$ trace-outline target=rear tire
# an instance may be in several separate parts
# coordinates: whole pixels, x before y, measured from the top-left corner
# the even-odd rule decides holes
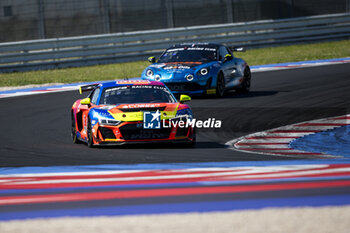
[[[225,82],[223,74],[220,72],[217,78],[216,87],[216,96],[220,98],[224,96],[225,92]]]
[[[78,138],[77,139],[76,128],[75,119],[73,114],[72,112],[71,119],[71,134],[72,140],[74,144],[79,144],[80,142]]]
[[[91,127],[91,122],[89,117],[88,119],[87,133],[88,137],[87,144],[89,148],[92,148],[94,145],[94,141],[92,132]]]
[[[237,92],[242,94],[247,93],[250,91],[251,81],[251,74],[250,69],[248,66],[245,68],[244,75],[244,79],[241,87],[237,89]]]

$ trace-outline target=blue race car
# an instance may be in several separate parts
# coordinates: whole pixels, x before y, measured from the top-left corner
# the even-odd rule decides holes
[[[158,61],[153,56],[148,59],[152,64],[143,71],[141,76],[143,79],[160,81],[166,84],[171,91],[175,94],[201,95],[210,94],[216,95],[219,97],[223,97],[226,91],[234,89],[238,92],[243,93],[249,92],[251,83],[251,73],[248,64],[242,59],[234,57],[230,49],[224,45],[212,43],[185,43],[174,45],[163,52]],[[244,51],[244,48],[234,48],[233,51],[239,52]]]

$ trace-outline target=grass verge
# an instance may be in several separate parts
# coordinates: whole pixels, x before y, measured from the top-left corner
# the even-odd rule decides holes
[[[139,61],[137,62],[133,62],[94,66],[73,68],[37,71],[9,73],[0,74],[0,86],[17,86],[34,84],[55,83],[69,83],[117,79],[118,78],[122,79],[124,78],[139,77],[143,69],[150,64],[146,61]],[[257,65],[299,61],[336,58],[345,57],[350,57],[350,40],[345,40],[341,41],[310,44],[286,46],[266,48],[248,50],[244,53],[236,53],[235,55],[246,60],[250,66]]]

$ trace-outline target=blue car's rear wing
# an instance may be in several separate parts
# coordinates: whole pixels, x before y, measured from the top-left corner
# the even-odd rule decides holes
[[[79,90],[80,94],[82,94],[84,92],[91,91],[95,89],[97,85],[98,87],[99,83],[95,83],[97,84],[92,84],[81,86],[80,85]]]

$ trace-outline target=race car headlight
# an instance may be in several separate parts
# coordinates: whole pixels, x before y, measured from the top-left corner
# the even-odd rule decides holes
[[[199,72],[200,74],[200,75],[204,76],[208,74],[209,73],[209,69],[207,68],[202,68],[202,70],[201,68]]]
[[[194,78],[195,77],[191,74],[188,74],[186,77],[186,78],[188,81],[192,81]]]
[[[110,119],[105,119],[101,118],[103,119],[98,119],[100,125],[111,125],[116,126],[120,124],[121,122],[121,121]]]
[[[146,76],[151,77],[153,76],[154,72],[150,69],[149,68],[146,72]]]
[[[161,76],[157,74],[156,76],[155,74],[155,78],[154,76],[155,81],[160,81],[161,77]]]

